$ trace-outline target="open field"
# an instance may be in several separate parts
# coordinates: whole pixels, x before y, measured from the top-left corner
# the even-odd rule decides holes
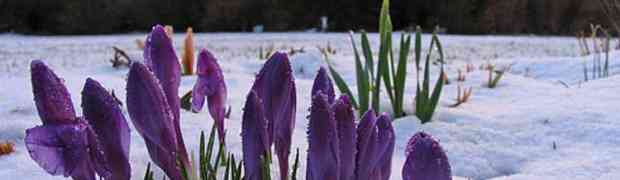
[[[610,63],[610,77],[583,82],[583,62],[591,60],[594,56],[579,56],[577,41],[572,37],[502,36],[470,36],[440,35],[447,63],[446,69],[451,84],[445,85],[438,112],[432,122],[422,125],[415,116],[409,116],[395,120],[394,125],[397,137],[393,163],[392,179],[401,179],[401,168],[405,159],[404,150],[408,139],[418,131],[428,132],[438,139],[448,155],[454,176],[460,179],[507,179],[511,180],[542,179],[607,180],[620,179],[620,94],[618,90],[620,86],[620,52],[612,51]],[[146,34],[131,34],[96,36],[29,36],[2,34],[0,39],[0,140],[16,143],[16,152],[7,156],[0,156],[0,177],[13,177],[21,179],[63,179],[50,176],[30,158],[23,142],[25,129],[41,124],[33,100],[29,69],[30,60],[42,59],[64,80],[72,96],[74,105],[80,115],[80,94],[86,77],[92,77],[114,92],[124,102],[128,68],[114,69],[108,61],[113,55],[112,46],[126,50],[134,60],[142,60],[142,51],[136,47],[134,40],[144,38]],[[331,59],[348,84],[355,85],[355,74],[353,53],[347,33],[318,34],[314,33],[265,33],[261,34],[243,33],[196,33],[194,43],[197,49],[207,48],[219,59],[228,88],[228,102],[232,109],[231,117],[227,121],[227,149],[236,154],[241,155],[241,119],[243,103],[257,72],[265,61],[258,58],[260,48],[269,47],[288,52],[290,48],[303,48],[305,52],[290,56],[297,84],[297,121],[293,138],[293,149],[300,148],[302,160],[299,177],[303,179],[305,172],[306,129],[312,82],[319,67],[325,65],[317,46],[326,47],[328,43],[336,52]],[[209,131],[212,121],[207,112],[197,114],[181,111],[181,127],[188,150],[197,152],[200,131]],[[136,131],[131,132],[131,161],[134,178],[140,179],[150,159],[143,141]],[[511,67],[495,89],[485,87],[489,72],[480,67],[493,63],[499,67]],[[405,112],[412,115],[416,76],[412,70],[407,76],[405,98]],[[448,107],[456,100],[457,84],[474,89],[470,101],[456,108]],[[192,76],[182,77],[180,92],[184,93],[191,89],[196,79]],[[464,70],[467,64],[473,65],[475,71],[466,73],[466,82],[456,82],[457,70]],[[180,56],[183,34],[175,34],[173,40]],[[370,39],[375,50],[378,45],[378,34],[371,34]],[[391,107],[386,100],[380,108],[389,111]],[[430,36],[425,34],[423,42],[430,42]]]

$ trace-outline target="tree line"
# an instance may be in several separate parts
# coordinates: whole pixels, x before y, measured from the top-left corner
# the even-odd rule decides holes
[[[167,24],[180,29],[190,26],[199,32],[218,31],[251,31],[254,25],[263,25],[266,31],[300,31],[318,27],[322,16],[328,17],[329,31],[360,30],[376,31],[381,0],[375,0],[52,0],[0,0],[0,32],[13,32],[29,34],[94,34],[119,33],[137,31],[146,31],[154,24]],[[444,28],[447,33],[470,34],[485,34],[489,33],[510,34],[571,34],[585,29],[591,24],[601,24],[607,27],[609,23],[596,1],[584,0],[391,0],[391,11],[394,27],[398,29],[408,29],[419,25],[428,29],[437,26]]]

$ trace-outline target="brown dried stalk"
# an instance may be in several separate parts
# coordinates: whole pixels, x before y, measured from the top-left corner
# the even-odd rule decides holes
[[[6,143],[0,143],[0,156],[5,155],[7,155],[13,152],[15,152],[14,148],[14,144],[9,142],[4,142]]]
[[[448,85],[451,83],[448,76],[444,70],[442,73],[442,77],[445,84]]]
[[[112,67],[117,68],[124,66],[128,68],[132,61],[129,57],[126,52],[119,48],[114,46],[115,47],[112,47],[114,51],[114,55],[113,59],[110,59],[111,64],[112,62]]]
[[[466,72],[469,73],[474,71],[475,69],[474,65],[470,63],[469,62],[466,66]]]
[[[145,46],[144,41],[140,39],[136,39],[135,41],[136,45],[140,50],[144,50]]]
[[[458,69],[458,74],[457,81],[460,82],[464,82],[466,79],[465,74],[460,70],[462,69]]]
[[[303,53],[305,52],[304,47],[302,47],[298,49],[294,48],[295,47],[290,47],[289,52],[289,56],[292,56],[298,53]]]
[[[456,101],[458,101],[454,104],[450,105],[450,107],[457,107],[469,101],[470,98],[473,90],[471,86],[463,91],[461,90],[463,90],[459,84],[457,87],[457,97]]]
[[[193,33],[193,29],[190,27],[187,28],[185,39],[184,42],[184,50],[182,58],[182,62],[184,71],[184,75],[192,75],[194,71],[193,69],[194,63],[194,50]]]
[[[171,40],[172,40],[174,32],[174,28],[170,25],[166,25],[164,28],[166,33]]]

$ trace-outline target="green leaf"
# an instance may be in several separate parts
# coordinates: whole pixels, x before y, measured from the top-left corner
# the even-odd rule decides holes
[[[182,109],[184,109],[188,111],[191,111],[191,107],[192,103],[191,104],[192,96],[192,92],[191,90],[184,95],[182,97],[180,100],[181,101],[180,105]]]
[[[361,43],[362,41],[362,48],[363,54],[365,58],[365,62],[366,66],[365,70],[368,74],[369,77],[373,77],[374,75],[374,64],[372,51],[366,32],[362,32],[361,39],[362,37]]]
[[[422,43],[421,45],[422,35],[422,31],[420,27],[419,26],[416,28],[416,32],[415,53],[416,69],[416,73],[420,74],[419,73],[420,67],[421,53],[421,49]]]
[[[400,48],[399,59],[395,77],[395,100],[396,100],[394,109],[395,117],[400,117],[405,114],[403,114],[403,103],[406,80],[407,68],[407,59],[410,47],[411,36],[407,35],[405,39],[405,35],[401,35],[401,44]]]
[[[360,57],[357,50],[356,44],[353,37],[353,32],[349,32],[351,33],[349,34],[354,52],[355,57],[356,75],[358,87],[357,86],[359,103],[358,110],[358,112],[362,113],[367,111],[368,107],[368,101],[370,89],[369,90],[368,74],[367,70],[364,68],[361,62]],[[349,97],[353,99],[353,98],[354,97],[350,96]]]
[[[491,88],[495,88],[503,76],[504,75],[504,71],[498,71],[497,70],[496,75],[490,83],[489,87]],[[491,73],[493,73],[492,71]]]
[[[359,107],[351,91],[344,80],[332,66],[328,58],[326,57],[325,59],[328,65],[328,68],[333,78],[336,85],[340,92],[345,94],[351,98],[352,104],[353,104],[355,108]]]
[[[177,166],[179,167],[181,174],[181,178],[184,180],[189,180],[188,170],[186,169],[189,168],[184,166],[186,165],[182,162],[181,157],[182,156],[177,156]]]
[[[212,168],[211,160],[213,153],[214,144],[215,138],[215,123],[212,127],[209,137],[207,148],[206,156],[206,160],[207,164],[209,164]]]
[[[207,178],[207,160],[205,154],[206,156],[206,151],[205,146],[206,148],[205,142],[205,138],[204,131],[201,131],[200,139],[199,152],[199,163],[200,173],[200,177],[202,180],[206,180]]]
[[[297,174],[299,166],[299,148],[297,148],[296,152],[295,161],[293,165],[293,170],[291,176],[291,180],[297,180]]]
[[[240,160],[238,165],[237,166],[237,170],[238,170],[236,174],[236,176],[237,180],[241,180],[242,178],[242,174],[243,168],[242,170],[243,160]]]
[[[151,166],[149,162],[147,165],[147,168],[143,179],[146,180],[153,180],[153,174],[150,169]]]
[[[229,175],[230,176],[231,167],[231,163],[229,160],[226,164],[226,167],[224,177],[225,180],[229,180],[230,179]],[[229,159],[231,155],[229,153],[228,157]]]
[[[262,179],[267,180],[271,179],[270,172],[271,174],[270,167],[270,158],[268,157],[269,155],[265,156],[261,156],[261,160],[262,164],[261,166],[262,170]]]
[[[444,71],[443,64],[444,66],[444,61],[443,50],[440,43],[437,34],[433,33],[429,51],[426,58],[425,64],[422,84],[417,83],[415,102],[416,100],[416,116],[424,123],[431,121],[433,115],[437,107],[444,84],[444,80],[442,76]],[[430,57],[436,44],[439,55],[440,67],[440,72],[432,93],[430,91]],[[416,46],[416,51],[419,49]],[[415,52],[418,54],[419,52]]]

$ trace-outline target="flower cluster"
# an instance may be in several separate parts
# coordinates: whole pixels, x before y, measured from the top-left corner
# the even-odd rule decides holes
[[[104,179],[129,180],[131,171],[129,160],[129,145],[130,141],[128,125],[118,103],[113,96],[109,93],[96,81],[90,78],[86,80],[82,94],[83,117],[77,117],[72,102],[70,95],[62,80],[41,61],[36,60],[31,63],[31,72],[33,92],[37,109],[43,125],[32,128],[26,130],[25,143],[31,157],[36,162],[51,175],[61,175],[78,180],[95,180],[98,176]]]
[[[32,84],[35,101],[42,125],[26,130],[25,143],[31,157],[44,169],[52,175],[61,175],[78,180],[94,180],[98,179],[130,180],[131,174],[129,159],[130,130],[118,100],[94,79],[87,79],[82,92],[83,117],[77,117],[68,91],[59,77],[41,61],[36,60],[31,63]],[[378,113],[371,109],[362,114],[357,125],[354,107],[349,96],[343,95],[336,99],[332,81],[324,68],[320,68],[315,78],[311,93],[312,99],[308,124],[307,180],[389,180],[391,175],[392,158],[395,146],[395,134],[390,115],[384,113]],[[181,68],[170,39],[163,26],[156,25],[148,36],[144,51],[144,63],[136,62],[131,63],[127,83],[127,110],[133,124],[137,131],[143,138],[152,161],[163,170],[170,180],[185,180],[196,175],[189,159],[180,128],[180,106],[179,91]],[[271,180],[269,165],[272,160],[272,145],[278,159],[280,179],[296,179],[297,161],[289,177],[289,158],[296,113],[296,87],[288,56],[283,53],[276,52],[265,63],[257,76],[245,102],[242,122],[243,180]],[[200,112],[206,100],[210,115],[214,120],[222,148],[225,137],[224,119],[227,90],[222,71],[215,57],[208,50],[200,50],[196,74],[198,78],[192,92],[192,111]],[[422,132],[414,135],[408,143],[402,175],[404,180],[451,180],[451,170],[447,156],[437,141],[428,134]],[[220,155],[214,166],[203,157],[204,137],[201,137],[201,177],[205,178],[203,170],[216,175]],[[233,169],[234,177],[241,178],[241,172]],[[227,169],[236,165],[233,157],[232,163],[228,162]],[[218,179],[213,175],[206,179]],[[202,165],[209,163],[209,168]]]
[[[338,180],[388,180],[391,173],[391,161],[394,150],[395,136],[390,117],[386,113],[376,117],[375,112],[370,110],[365,113],[356,129],[354,110],[348,97],[344,95],[335,101],[332,84],[325,70],[321,68],[316,76],[312,92],[312,105],[310,111],[308,137],[309,145],[307,161],[307,172],[306,179],[311,180],[329,179]]]
[[[296,91],[294,79],[289,60],[286,54],[282,53],[276,52],[271,57],[264,65],[257,76],[245,103],[243,118],[243,125],[242,135],[246,180],[260,179],[267,172],[262,172],[261,167],[261,158],[265,159],[270,157],[271,147],[275,143],[275,152],[278,158],[281,179],[285,180],[288,176],[289,158],[292,134],[295,126],[296,100]]]

